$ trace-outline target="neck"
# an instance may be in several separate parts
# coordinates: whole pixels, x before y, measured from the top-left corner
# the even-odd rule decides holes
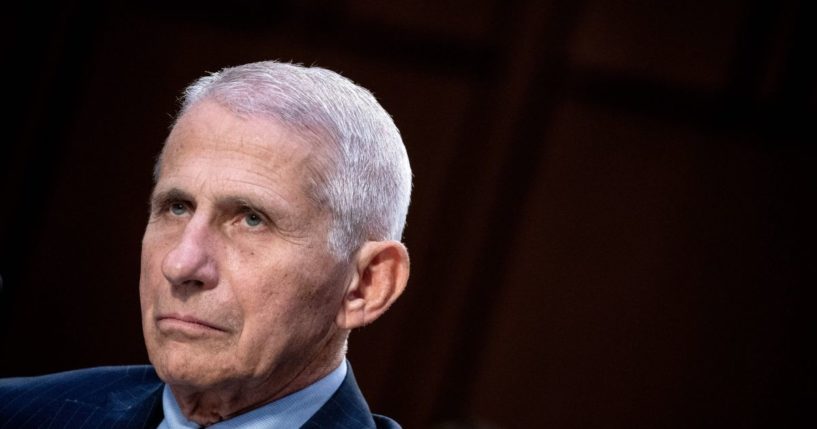
[[[333,353],[325,353],[298,367],[282,369],[283,374],[272,374],[260,380],[245,380],[232,382],[206,389],[180,385],[169,385],[182,413],[189,420],[205,426],[214,424],[260,407],[307,387],[327,375],[339,366],[344,358],[344,349],[341,343],[341,347],[327,347],[333,349]]]

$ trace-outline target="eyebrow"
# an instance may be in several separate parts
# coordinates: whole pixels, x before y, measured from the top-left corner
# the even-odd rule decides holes
[[[178,188],[172,188],[165,191],[158,192],[153,194],[150,199],[151,208],[162,206],[165,203],[172,201],[184,201],[191,202],[195,200],[192,195]]]
[[[274,213],[270,213],[273,208],[268,205],[264,205],[254,202],[256,198],[241,196],[229,196],[222,198],[218,198],[216,202],[217,206],[232,207],[245,207],[268,216]],[[276,210],[275,213],[281,212],[280,210]]]
[[[288,216],[289,211],[275,202],[269,202],[266,204],[259,203],[259,199],[263,199],[262,197],[254,195],[231,195],[217,198],[216,197],[215,204],[220,207],[245,207],[262,214],[270,218],[274,217],[279,218]],[[191,204],[195,204],[195,199],[190,193],[175,187],[156,193],[150,199],[151,210],[165,205],[170,202],[176,201],[187,202]]]

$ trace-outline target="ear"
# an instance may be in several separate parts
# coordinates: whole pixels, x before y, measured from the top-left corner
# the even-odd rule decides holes
[[[345,292],[343,302],[336,319],[338,326],[343,329],[351,329],[367,325],[381,316],[402,293],[406,286],[409,274],[409,259],[407,250],[402,243],[395,241],[370,241],[363,244],[357,253],[355,259],[356,270]]]

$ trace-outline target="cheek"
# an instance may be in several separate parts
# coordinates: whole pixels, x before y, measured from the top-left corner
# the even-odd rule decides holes
[[[281,327],[318,327],[326,325],[328,320],[334,320],[334,313],[330,318],[328,312],[333,312],[334,300],[340,302],[340,297],[330,293],[332,289],[338,286],[329,282],[325,275],[314,275],[321,270],[315,266],[310,270],[294,264],[289,265],[287,270],[285,264],[276,267],[268,266],[261,270],[253,269],[250,259],[243,266],[246,270],[241,270],[239,276],[233,278],[234,291],[241,307],[245,310],[245,316],[252,324],[257,334],[262,332],[269,333],[277,330],[285,336],[288,332],[281,332]]]

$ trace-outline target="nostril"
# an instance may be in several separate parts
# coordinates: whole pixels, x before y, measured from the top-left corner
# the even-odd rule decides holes
[[[204,285],[204,281],[194,279],[190,279],[183,282],[181,283],[184,285],[190,286],[201,287]]]

